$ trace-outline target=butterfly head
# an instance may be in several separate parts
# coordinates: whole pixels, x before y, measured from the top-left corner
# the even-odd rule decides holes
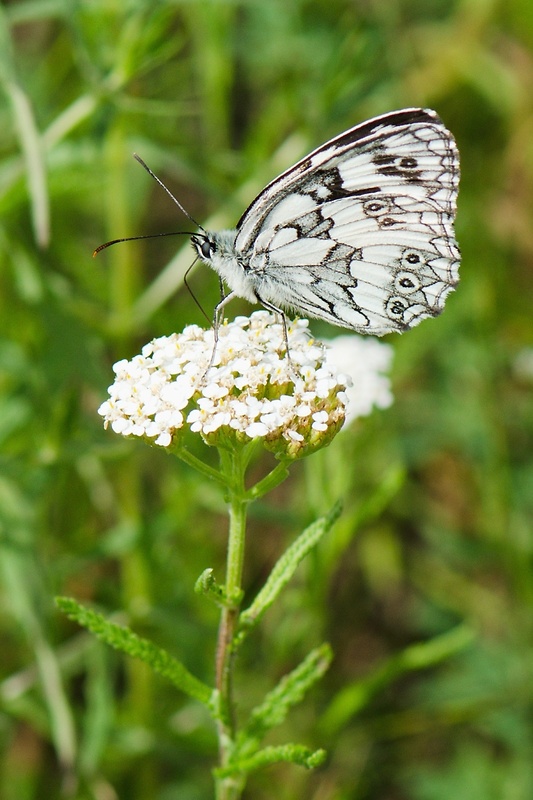
[[[191,236],[191,242],[201,260],[216,272],[233,294],[254,303],[258,301],[256,286],[257,281],[251,275],[251,270],[236,247],[237,230],[226,230],[215,232],[202,230]]]
[[[216,250],[216,243],[213,236],[212,236],[207,233],[196,233],[191,238],[191,242],[194,248],[195,248],[200,259],[205,262],[210,263]]]

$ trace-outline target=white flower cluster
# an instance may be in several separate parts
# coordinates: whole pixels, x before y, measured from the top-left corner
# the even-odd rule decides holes
[[[393,400],[389,376],[394,352],[392,347],[373,337],[348,335],[339,336],[331,340],[322,340],[327,349],[326,361],[338,370],[348,373],[352,381],[346,391],[348,399],[346,423],[349,424],[358,418],[369,415],[374,408],[384,409],[390,406]]]
[[[201,434],[208,444],[228,444],[232,441],[248,441],[261,436],[269,449],[294,457],[327,444],[344,423],[347,401],[346,389],[352,382],[346,373],[342,374],[327,360],[325,348],[309,336],[305,319],[290,324],[288,330],[290,361],[285,356],[283,325],[267,311],[256,311],[249,317],[240,317],[221,326],[214,359],[211,365],[214,343],[212,329],[207,331],[195,325],[189,326],[181,333],[155,339],[130,361],[122,360],[114,365],[115,381],[109,389],[110,398],[99,407],[99,412],[116,433],[143,437],[158,445],[166,447],[176,443],[180,431],[186,427]],[[370,409],[372,402],[367,396],[366,403]]]

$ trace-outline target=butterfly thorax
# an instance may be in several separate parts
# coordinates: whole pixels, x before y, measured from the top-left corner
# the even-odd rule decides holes
[[[257,298],[252,280],[246,271],[246,267],[235,250],[236,230],[223,230],[225,231],[200,233],[192,237],[192,242],[201,260],[213,269],[236,295],[253,303],[257,302]]]

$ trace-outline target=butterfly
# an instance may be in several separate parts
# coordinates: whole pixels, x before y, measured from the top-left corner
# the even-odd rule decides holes
[[[202,229],[190,237],[200,259],[215,271],[230,291],[217,306],[215,321],[220,320],[220,311],[236,295],[284,316],[284,309],[363,333],[381,336],[393,331],[402,332],[441,312],[448,294],[457,286],[460,255],[453,230],[459,179],[459,154],[453,137],[433,110],[410,108],[384,114],[353,127],[322,145],[269,183],[250,204],[233,230],[209,232]]]

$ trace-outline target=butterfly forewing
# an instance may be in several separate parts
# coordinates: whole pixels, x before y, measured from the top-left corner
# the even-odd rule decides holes
[[[364,193],[374,188],[379,191],[391,183],[391,179],[399,175],[412,185],[417,182],[417,171],[423,169],[426,185],[442,195],[442,199],[450,212],[454,212],[459,178],[458,153],[452,136],[434,111],[421,109],[405,109],[377,117],[354,127],[321,146],[269,183],[244,212],[236,227],[245,246],[247,237],[254,238],[253,227],[260,227],[266,213],[287,194],[308,184],[310,190],[319,186],[319,191],[323,190],[318,178],[342,163],[343,176],[350,185],[341,189]],[[413,157],[419,160],[418,170],[412,162]],[[333,175],[328,176],[331,183]],[[375,182],[369,181],[373,176]]]
[[[457,281],[459,252],[452,232],[459,176],[458,153],[452,136],[434,112],[420,109],[406,109],[371,120],[350,130],[323,145],[270,183],[254,200],[238,223],[234,254],[252,283],[259,299],[362,332],[378,334],[407,329],[425,317],[437,315]]]

